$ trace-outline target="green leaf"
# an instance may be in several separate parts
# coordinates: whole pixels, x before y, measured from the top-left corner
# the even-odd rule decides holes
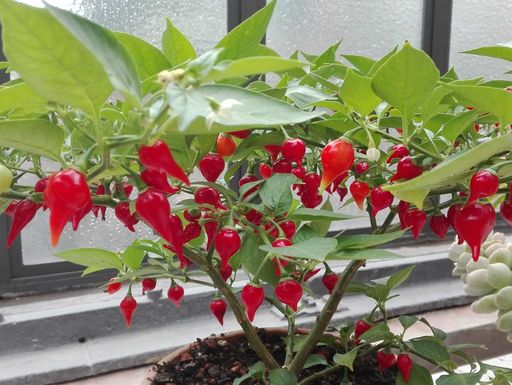
[[[127,266],[132,270],[136,270],[140,267],[145,255],[146,255],[145,251],[138,247],[129,246],[122,252],[121,256],[123,263]]]
[[[297,208],[290,217],[290,219],[298,221],[332,221],[347,220],[357,218],[360,216],[354,216],[328,210],[317,209],[301,208]]]
[[[353,371],[353,365],[358,353],[358,349],[357,347],[344,354],[342,354],[338,353],[334,355],[333,360],[336,364],[346,367],[351,371]]]
[[[57,257],[69,262],[83,266],[99,266],[110,267],[121,271],[123,266],[121,260],[117,254],[107,250],[94,248],[80,248],[78,249],[73,249],[59,252],[55,254]]]
[[[373,89],[377,95],[398,109],[401,113],[406,123],[433,91],[439,78],[439,72],[432,60],[425,52],[415,49],[406,41],[402,48],[388,59],[373,76],[372,85]],[[404,129],[404,138],[408,137],[408,124]]]
[[[424,200],[430,190],[437,187],[449,185],[455,181],[457,177],[471,169],[480,163],[486,161],[496,154],[509,150],[512,146],[512,134],[509,133],[492,139],[486,142],[480,144],[466,151],[458,153],[453,156],[446,159],[431,170],[411,180],[391,185],[382,186],[384,190],[392,192],[395,197],[412,203],[422,210]]]
[[[448,374],[440,376],[436,381],[436,385],[477,385],[481,381],[482,375],[478,373],[455,373],[453,374]]]
[[[293,174],[275,174],[265,181],[259,190],[259,195],[262,201],[263,205],[273,211],[276,216],[282,215],[290,208],[293,198],[291,190],[291,186],[295,182],[296,178]]]
[[[391,339],[395,336],[390,331],[389,326],[385,323],[379,323],[361,335],[360,339],[369,343]]]
[[[218,81],[239,76],[246,76],[274,72],[278,72],[301,68],[308,65],[307,63],[296,60],[287,59],[279,57],[267,56],[257,56],[238,59],[234,61],[226,61],[220,63],[202,79],[204,82],[213,81]]]
[[[184,131],[188,134],[196,134],[201,135],[234,131],[242,129],[258,127],[262,128],[269,127],[276,127],[308,121],[322,114],[321,112],[306,112],[298,109],[285,102],[277,100],[262,93],[227,85],[217,84],[210,84],[191,89],[184,89],[172,84],[167,90],[170,105],[177,114],[179,119],[169,127],[170,130],[177,129]],[[206,128],[205,118],[212,112],[210,105],[211,100],[215,100],[219,104],[228,99],[234,100],[240,104],[233,105],[229,111],[229,117],[217,117],[211,129]]]
[[[48,101],[40,96],[29,86],[25,83],[21,83],[11,86],[0,88],[0,114],[11,110],[22,109],[35,109],[46,108]]]
[[[311,367],[320,365],[324,366],[328,366],[328,364],[325,357],[320,354],[311,354],[306,361],[304,365],[303,369],[306,369]]]
[[[415,266],[413,265],[392,274],[389,278],[386,283],[386,287],[391,290],[392,289],[397,287],[407,280],[412,272]]]
[[[336,238],[338,243],[337,249],[364,249],[387,243],[399,238],[406,232],[404,231],[400,230],[398,231],[381,234],[369,234],[347,235],[342,235]]]
[[[264,7],[232,30],[218,42],[215,48],[224,48],[221,55],[221,59],[236,59],[253,55],[260,47],[260,43],[264,36],[276,4],[276,0],[272,0]]]
[[[254,276],[259,272],[258,278],[274,286],[278,283],[278,279],[275,275],[275,268],[273,262],[269,259],[265,259],[266,253],[259,250],[259,247],[263,242],[258,236],[251,232],[246,232],[243,238],[241,247],[238,253],[232,258],[235,258],[234,264],[236,265],[236,258],[240,258],[241,263],[244,269]]]
[[[296,86],[289,86],[286,90],[285,95],[295,103],[298,107],[302,108],[306,106],[309,106],[317,102],[322,101],[336,99],[334,96],[328,95],[314,88],[307,86],[301,85]]]
[[[188,60],[196,58],[196,52],[193,46],[186,36],[175,26],[169,18],[166,18],[167,27],[162,36],[162,48],[165,56],[170,63],[172,67],[185,62]]]
[[[401,258],[401,256],[392,252],[386,250],[378,249],[371,249],[341,250],[336,250],[328,255],[325,259],[328,260],[359,260],[382,259],[392,259]]]
[[[454,93],[462,97],[482,112],[488,112],[497,117],[502,124],[505,125],[512,123],[512,93],[505,90],[492,87],[477,85],[460,85],[446,84],[446,86],[453,90]]]
[[[316,231],[316,230],[312,228],[308,225],[304,225],[300,227],[300,228],[295,234],[293,238],[293,243],[299,243],[306,240],[319,237],[319,235]]]
[[[414,363],[411,371],[409,381],[406,383],[401,374],[399,374],[396,381],[396,385],[433,385],[433,381],[432,376],[429,371],[425,368]]]
[[[327,235],[330,228],[331,222],[330,218],[327,220],[317,219],[312,221],[311,221],[309,225],[313,230],[315,230],[320,237],[323,237]],[[320,210],[324,211],[331,212],[333,211],[332,206],[329,199],[328,198],[322,206]]]
[[[117,39],[113,32],[89,20],[65,10],[49,5],[47,2],[45,5],[52,15],[91,52],[102,65],[110,80],[111,84],[136,106],[140,106],[142,97],[141,92],[141,86],[133,60],[125,47]],[[86,68],[82,63],[80,67],[82,71]]]
[[[40,155],[56,160],[60,160],[60,154],[61,148],[64,142],[64,133],[61,127],[54,125],[50,121],[41,119],[21,119],[17,120],[8,120],[0,121],[0,146],[7,147]]]
[[[411,327],[412,326],[419,321],[419,318],[415,316],[402,315],[400,316],[399,317],[399,321],[402,326],[404,329],[404,331]]]
[[[285,369],[281,368],[277,369],[270,370],[269,375],[270,385],[295,385],[297,384],[297,380],[294,374]]]
[[[374,92],[372,88],[372,80],[371,78],[359,75],[351,69],[348,69],[346,73],[345,79],[340,89],[341,96],[346,103],[351,106],[357,111],[364,116],[369,115],[375,108],[379,104],[381,100]]]
[[[253,377],[260,377],[264,371],[265,369],[265,365],[260,361],[259,361],[251,366],[246,374],[234,380],[233,385],[239,385],[243,383],[245,381]]]
[[[134,62],[140,79],[146,79],[172,66],[171,65],[164,55],[155,47],[142,39],[127,33],[116,32],[115,34],[117,38],[126,48],[130,54]]]
[[[305,240],[291,246],[279,247],[275,247],[264,245],[259,247],[261,250],[275,254],[298,258],[313,259],[322,261],[336,246],[336,241],[332,238],[310,238],[312,239]]]
[[[466,111],[448,121],[438,132],[436,136],[445,138],[447,140],[452,143],[469,127],[473,128],[473,123],[478,114],[476,110]]]
[[[363,74],[368,74],[372,67],[375,65],[376,61],[370,58],[364,56],[356,55],[351,55],[345,54],[341,56],[343,57],[349,62],[358,70]]]
[[[9,0],[0,0],[0,12],[2,19],[4,52],[9,59],[11,68],[20,74],[26,83],[38,94],[46,100],[79,108],[93,117],[98,117],[100,107],[111,93],[112,87],[103,67],[91,53],[56,20],[52,16],[46,9],[32,7]]]
[[[450,359],[449,355],[445,347],[441,345],[435,337],[425,336],[423,337],[415,338],[410,341],[415,351],[417,351],[420,355],[430,359],[439,364],[441,364],[446,361]]]
[[[512,62],[512,42],[508,42],[506,43],[498,44],[494,46],[486,46],[466,51],[462,53],[491,57],[506,60]]]

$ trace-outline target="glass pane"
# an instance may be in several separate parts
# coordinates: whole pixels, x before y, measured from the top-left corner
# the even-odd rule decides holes
[[[154,0],[150,2],[142,0],[47,0],[50,4],[67,9],[91,19],[100,24],[117,31],[127,32],[138,36],[157,46],[161,45],[161,35],[166,26],[165,17],[169,17],[175,24],[192,42],[198,51],[202,52],[213,47],[220,38],[225,35],[227,27],[227,0],[210,0],[206,2],[199,0]],[[23,2],[33,5],[42,5],[42,0],[23,0]]]
[[[372,57],[382,56],[389,51],[396,45],[408,39],[415,46],[419,47],[421,39],[422,9],[423,0],[385,0],[376,2],[372,0],[349,0],[345,1],[325,0],[280,0],[277,4],[276,10],[267,35],[267,44],[283,55],[289,55],[296,49],[313,54],[318,54],[338,40],[343,39],[340,50],[345,53],[364,55]]]
[[[512,63],[500,60],[471,55],[463,54],[461,52],[469,49],[506,42],[512,40],[510,21],[512,17],[512,2],[506,2],[498,0],[489,0],[484,2],[477,0],[454,0],[453,12],[450,65],[454,66],[459,76],[465,78],[485,75],[491,78],[503,78],[503,73],[512,68]]]

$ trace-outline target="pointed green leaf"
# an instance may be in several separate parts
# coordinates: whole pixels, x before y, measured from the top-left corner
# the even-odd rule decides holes
[[[391,290],[397,287],[406,281],[409,277],[413,270],[415,266],[411,266],[404,269],[398,271],[394,273],[390,276],[386,282],[386,287]]]
[[[365,116],[371,113],[380,102],[381,100],[374,92],[372,88],[372,82],[371,78],[359,75],[351,69],[348,69],[343,83],[341,87],[340,92],[342,99],[360,113]]]
[[[358,349],[357,347],[344,354],[337,353],[333,358],[333,361],[337,364],[346,367],[351,371],[353,371],[353,365],[358,353]]]
[[[382,259],[392,259],[401,258],[401,256],[392,252],[386,250],[369,248],[370,249],[356,249],[340,250],[338,249],[330,253],[324,260],[359,260]]]
[[[40,96],[25,83],[20,83],[12,86],[4,87],[0,87],[0,113],[4,113],[11,110],[32,108],[37,109],[46,107],[48,103],[46,99]]]
[[[263,205],[273,211],[276,216],[281,215],[288,211],[291,205],[293,198],[291,190],[291,186],[295,182],[296,178],[293,174],[284,174],[278,173],[267,179],[259,190],[259,194]]]
[[[466,111],[455,117],[446,123],[438,132],[436,136],[445,138],[447,140],[452,143],[469,127],[473,128],[473,123],[478,114],[476,110]]]
[[[337,240],[337,249],[364,249],[387,243],[399,238],[403,235],[405,231],[397,231],[381,234],[369,234],[347,235],[342,235],[336,238]]]
[[[492,46],[486,46],[466,51],[462,53],[484,56],[502,59],[512,62],[512,41]]]
[[[413,367],[408,382],[406,382],[401,374],[399,374],[396,381],[396,385],[434,385],[433,381],[432,376],[429,370],[423,367],[413,363]]]
[[[122,264],[121,260],[117,254],[107,250],[94,248],[81,248],[79,249],[73,249],[59,252],[55,254],[57,257],[69,262],[83,266],[97,266],[95,265],[108,266],[122,271]]]
[[[343,57],[349,62],[358,70],[363,74],[367,75],[374,65],[375,65],[376,61],[370,58],[364,56],[356,55],[349,55],[345,54],[341,56]]]
[[[167,27],[162,36],[162,45],[163,51],[168,61],[170,62],[171,66],[175,66],[187,61],[188,60],[196,58],[196,52],[190,41],[188,39],[172,22],[169,18],[166,18]]]
[[[354,216],[328,210],[316,209],[303,208],[299,208],[293,212],[289,219],[300,221],[317,221],[315,220],[329,221],[348,220],[350,219],[359,218],[359,216]]]
[[[284,247],[275,247],[264,245],[259,247],[261,250],[275,254],[298,258],[313,259],[323,261],[328,254],[336,247],[336,240],[332,238],[312,238],[293,245]]]

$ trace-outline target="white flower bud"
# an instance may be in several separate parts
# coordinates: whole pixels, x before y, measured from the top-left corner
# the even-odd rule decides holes
[[[377,162],[380,158],[380,151],[376,148],[368,148],[366,155],[368,160],[371,162]]]

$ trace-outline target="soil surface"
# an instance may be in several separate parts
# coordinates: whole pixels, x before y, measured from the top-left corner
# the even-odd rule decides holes
[[[182,357],[183,361],[168,363],[156,367],[158,374],[154,385],[232,385],[235,379],[247,373],[249,367],[260,360],[257,355],[253,352],[245,338],[235,342],[230,342],[221,339],[216,341],[211,339],[197,340],[197,344],[190,350],[188,354]],[[393,367],[383,372],[378,371],[376,357],[369,354],[354,362],[354,372],[350,374],[349,379],[353,385],[395,385],[396,371]],[[279,363],[284,362],[285,354],[285,344],[282,337],[266,333],[263,328],[258,332],[264,343]],[[311,385],[340,385],[343,381],[343,371],[332,374],[317,381],[309,383]],[[330,346],[320,346],[315,353],[323,355],[332,364],[332,358],[336,352],[335,348]],[[325,368],[325,366],[317,365],[304,370],[299,380]],[[254,379],[248,379],[241,385],[262,385],[261,381]]]

